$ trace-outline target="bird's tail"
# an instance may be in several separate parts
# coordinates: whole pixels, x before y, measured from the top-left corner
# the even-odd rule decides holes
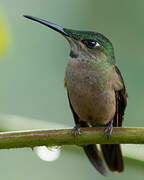
[[[122,155],[121,148],[119,144],[103,144],[102,146],[101,144],[101,149],[106,163],[109,169],[113,172],[122,172],[124,168],[123,160]]]
[[[83,147],[84,150],[88,158],[93,165],[102,175],[106,176],[106,171],[101,158],[99,155],[98,149],[97,149],[96,145],[92,144],[90,144],[88,145]]]

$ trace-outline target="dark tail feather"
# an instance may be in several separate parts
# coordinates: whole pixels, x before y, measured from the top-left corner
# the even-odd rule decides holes
[[[102,161],[98,153],[98,151],[96,145],[90,144],[91,145],[84,146],[84,150],[90,161],[93,165],[102,175],[106,176],[106,171]]]
[[[101,145],[102,152],[107,165],[108,165],[109,169],[114,172],[122,172],[124,169],[123,159],[122,156],[121,149],[120,145],[112,144],[105,144]]]

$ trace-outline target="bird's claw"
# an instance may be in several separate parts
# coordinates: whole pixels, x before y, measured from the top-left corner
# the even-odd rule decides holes
[[[78,126],[77,124],[72,130],[72,134],[74,134],[74,136],[79,135],[81,135],[80,128],[79,124]]]
[[[113,120],[112,120],[107,124],[109,125],[105,128],[104,133],[107,138],[110,138],[112,133],[113,125]]]

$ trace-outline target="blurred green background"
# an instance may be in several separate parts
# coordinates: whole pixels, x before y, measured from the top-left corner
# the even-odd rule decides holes
[[[23,0],[0,0],[0,20],[4,21],[3,25],[6,27],[6,39],[7,45],[2,55],[0,55],[0,112],[7,114],[12,114],[53,122],[65,124],[67,126],[73,126],[73,121],[63,83],[65,69],[69,52],[69,46],[65,39],[57,33],[37,23],[31,21],[22,17],[23,14],[31,15],[42,18],[67,28],[96,31],[105,34],[112,42],[114,46],[117,63],[124,77],[127,87],[129,97],[127,110],[125,118],[124,126],[144,126],[143,116],[144,108],[144,53],[144,19],[144,1],[140,0],[136,1],[132,0],[122,1],[106,0],[97,0],[93,1],[85,0]],[[71,180],[76,179],[104,179],[95,170],[89,162],[81,149],[72,147],[72,152],[69,147],[62,151],[60,158],[52,163],[41,161],[30,149],[8,150],[0,150],[0,177],[5,180],[9,179],[14,180],[19,179],[23,180],[28,179],[34,180],[51,178],[54,179],[67,179]],[[143,179],[144,173],[144,163],[137,162],[125,159],[125,172],[121,174],[113,174],[109,173],[107,179],[134,179],[139,178]],[[0,29],[2,25],[0,22]]]

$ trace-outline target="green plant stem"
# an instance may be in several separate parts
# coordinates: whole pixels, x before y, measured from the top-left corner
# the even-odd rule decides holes
[[[104,128],[81,128],[81,135],[74,136],[72,132],[72,129],[67,129],[47,130],[34,130],[22,131],[8,132],[0,133],[0,149],[19,148],[29,147],[32,148],[36,146],[41,146],[43,145],[50,146],[57,145],[55,146],[70,145],[76,145],[97,144],[144,144],[144,128],[113,128],[113,132],[111,137],[107,138],[104,134]]]

